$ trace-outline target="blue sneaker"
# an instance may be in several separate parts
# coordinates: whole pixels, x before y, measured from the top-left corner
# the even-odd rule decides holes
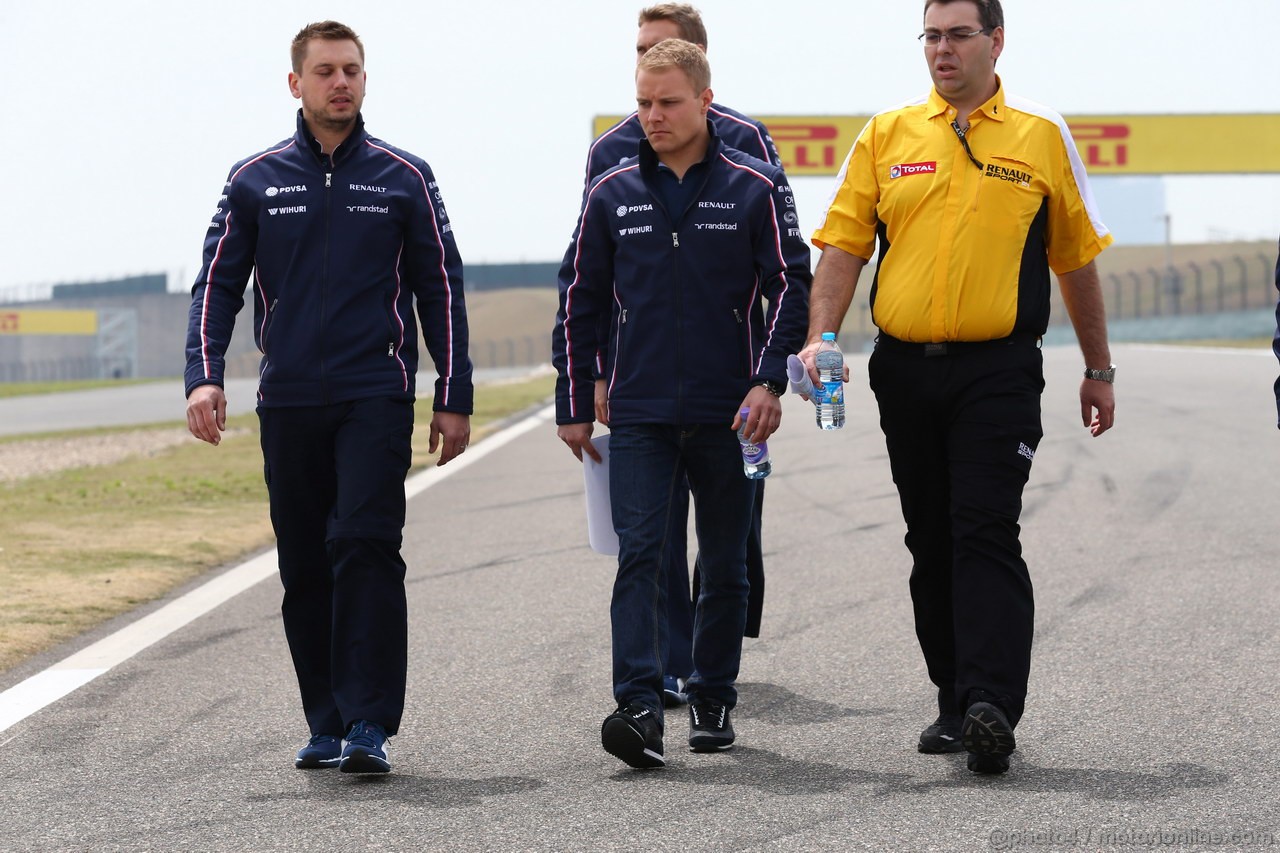
[[[295,769],[318,769],[336,767],[339,763],[342,749],[341,738],[337,736],[324,734],[318,734],[311,737],[307,745],[298,751],[295,760]]]
[[[360,720],[353,724],[344,741],[338,766],[342,773],[388,773],[391,767],[386,754],[387,737],[382,726],[365,720]]]
[[[679,706],[688,703],[685,679],[670,675],[664,675],[664,685],[663,696],[664,706],[668,708]]]

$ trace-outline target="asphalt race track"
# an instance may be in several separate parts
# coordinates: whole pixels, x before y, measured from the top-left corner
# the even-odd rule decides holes
[[[853,356],[848,425],[839,433],[817,431],[808,404],[790,396],[767,487],[765,544],[768,585],[763,636],[745,643],[734,751],[707,755],[685,751],[686,715],[668,714],[665,770],[634,772],[601,751],[599,723],[611,709],[608,610],[613,561],[587,549],[581,469],[544,421],[411,499],[406,537],[411,621],[410,696],[402,733],[389,744],[394,773],[376,778],[292,769],[292,755],[306,737],[279,619],[279,584],[271,576],[0,733],[0,850],[730,850],[1249,849],[1274,846],[1279,833],[1280,627],[1279,437],[1272,388],[1278,365],[1268,352],[1116,346],[1118,414],[1115,430],[1096,440],[1082,428],[1076,395],[1082,362],[1075,348],[1047,349],[1043,439],[1025,498],[1023,544],[1036,586],[1038,610],[1031,693],[1008,777],[974,777],[959,756],[918,755],[915,738],[936,713],[911,623],[903,527],[861,355]],[[0,676],[2,691],[166,604],[159,602]]]

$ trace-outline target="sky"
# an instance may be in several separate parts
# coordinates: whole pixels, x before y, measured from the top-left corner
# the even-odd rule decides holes
[[[427,159],[437,176],[465,262],[558,261],[564,253],[578,212],[593,115],[626,113],[634,107],[634,40],[639,2],[564,0],[557,4],[488,0],[312,0],[224,0],[220,3],[72,0],[0,0],[0,38],[9,100],[0,134],[0,154],[6,167],[0,201],[0,292],[62,281],[96,280],[153,272],[167,273],[185,289],[199,270],[202,241],[230,165],[291,135],[297,103],[287,89],[288,43],[305,22],[334,18],[352,26],[365,41],[368,88],[363,112],[370,133]],[[1006,47],[997,67],[1008,90],[1068,114],[1280,112],[1279,0],[1072,0],[1005,0]],[[929,78],[917,36],[922,21],[920,0],[810,0],[804,3],[702,0],[716,101],[753,115],[866,115],[928,92]],[[1280,232],[1280,176],[1170,177],[1166,186],[1174,242],[1275,238]],[[834,178],[793,178],[802,230],[810,233],[825,209]]]

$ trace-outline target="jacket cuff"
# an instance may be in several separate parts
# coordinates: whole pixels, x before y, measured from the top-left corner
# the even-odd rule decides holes
[[[474,392],[473,384],[469,377],[461,379],[455,377],[449,384],[446,398],[446,383],[444,377],[437,377],[434,387],[433,411],[441,411],[469,415],[473,414]]]

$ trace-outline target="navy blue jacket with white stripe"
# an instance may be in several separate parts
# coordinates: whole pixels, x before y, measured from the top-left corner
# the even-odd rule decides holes
[[[415,297],[427,347],[438,371],[433,409],[470,414],[473,392],[461,262],[435,179],[425,161],[370,136],[361,121],[331,157],[323,155],[299,112],[295,136],[233,166],[205,241],[203,265],[193,289],[186,348],[185,393],[203,384],[223,385],[225,354],[251,272],[253,277],[255,341],[262,354],[257,405],[267,407],[322,405],[372,397],[413,398],[418,360],[418,334],[413,309]]]
[[[780,167],[781,161],[772,139],[765,125],[735,110],[713,102],[710,106],[708,116],[725,145]],[[637,155],[639,142],[646,137],[637,114],[634,112],[598,136],[589,149],[584,189],[589,188],[592,180],[614,166]]]
[[[685,211],[666,211],[653,189],[659,160],[647,142],[639,143],[639,154],[593,180],[559,275],[560,305],[553,337],[553,361],[559,372],[556,394],[558,424],[594,421],[593,358],[599,349],[609,353],[605,367],[611,423],[730,424],[753,381],[765,379],[786,383],[786,356],[802,348],[807,327],[810,252],[800,235],[792,192],[781,169],[723,145],[710,122],[711,138],[698,192]],[[608,328],[608,341],[599,340],[601,328]]]

